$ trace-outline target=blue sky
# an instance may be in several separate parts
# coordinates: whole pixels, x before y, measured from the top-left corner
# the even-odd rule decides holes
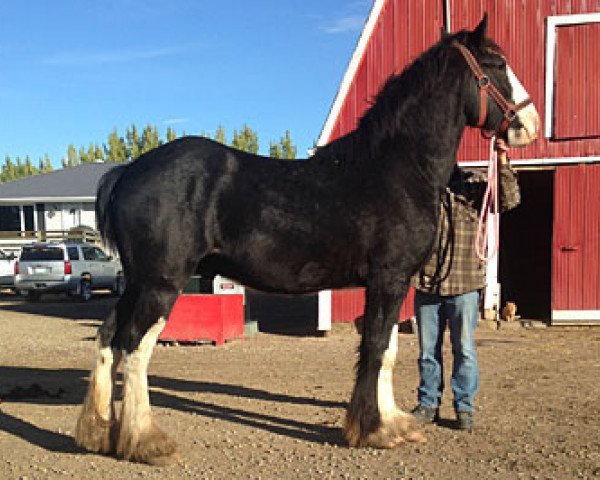
[[[258,133],[262,153],[267,153],[270,140],[278,140],[289,129],[302,157],[318,137],[371,6],[371,0],[95,0],[4,0],[0,17],[0,163],[8,155],[12,158],[30,156],[35,163],[47,152],[57,168],[71,142],[77,147],[106,142],[108,134],[116,127],[121,135],[134,122],[140,129],[149,123],[157,126],[163,137],[168,125],[181,134],[213,133],[222,123],[229,138],[246,123]]]

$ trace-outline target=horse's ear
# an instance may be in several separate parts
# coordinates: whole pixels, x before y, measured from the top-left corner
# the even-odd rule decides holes
[[[477,27],[473,31],[471,35],[472,42],[476,45],[482,45],[486,37],[488,22],[488,17],[487,12],[485,12],[482,19]]]

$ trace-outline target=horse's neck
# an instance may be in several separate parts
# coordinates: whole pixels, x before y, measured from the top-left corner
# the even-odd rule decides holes
[[[410,126],[410,135],[400,131],[390,140],[389,153],[383,156],[384,169],[388,177],[393,181],[394,177],[410,182],[418,182],[421,187],[433,191],[439,191],[447,185],[456,160],[456,156],[460,141],[465,128],[466,122],[461,112],[462,108],[460,102],[456,101],[441,105],[433,99],[424,99],[420,109],[420,116],[408,111],[408,122]]]
[[[318,150],[314,160],[323,164],[349,164],[359,169],[368,170],[370,175],[378,178],[382,176],[386,181],[403,183],[416,182],[428,190],[440,190],[448,183],[462,134],[466,125],[461,95],[460,72],[455,69],[446,69],[445,73],[438,78],[436,84],[426,87],[409,97],[400,99],[395,114],[390,115],[385,108],[378,107],[377,103],[366,113],[357,129]]]
[[[456,161],[457,150],[464,130],[464,126],[456,125],[449,125],[450,132],[446,132],[445,138],[441,138],[435,133],[440,131],[432,128],[429,135],[425,135],[420,138],[413,139],[407,147],[411,150],[406,163],[410,163],[412,168],[417,172],[423,184],[429,186],[434,189],[442,189],[447,185],[451,175],[452,170]],[[400,165],[400,169],[399,174],[402,174]]]

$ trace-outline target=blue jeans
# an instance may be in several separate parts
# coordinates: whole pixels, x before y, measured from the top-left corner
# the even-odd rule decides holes
[[[478,321],[479,293],[474,291],[458,295],[444,296],[424,293],[417,290],[415,296],[415,311],[418,327],[420,352],[418,362],[420,381],[418,392],[419,405],[437,408],[440,404],[444,386],[444,377],[442,347],[446,322],[449,326],[453,357],[453,367],[451,381],[451,386],[454,396],[454,408],[456,412],[474,412],[474,398],[479,386],[479,371],[473,335]]]

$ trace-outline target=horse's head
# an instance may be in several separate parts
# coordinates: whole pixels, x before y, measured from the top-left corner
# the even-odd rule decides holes
[[[466,114],[469,125],[476,127],[505,139],[511,147],[523,147],[537,139],[540,123],[540,118],[526,91],[509,66],[499,47],[490,39],[486,37],[487,27],[487,13],[480,23],[472,32],[468,31],[458,32],[452,43],[469,67],[466,84],[467,89]]]

